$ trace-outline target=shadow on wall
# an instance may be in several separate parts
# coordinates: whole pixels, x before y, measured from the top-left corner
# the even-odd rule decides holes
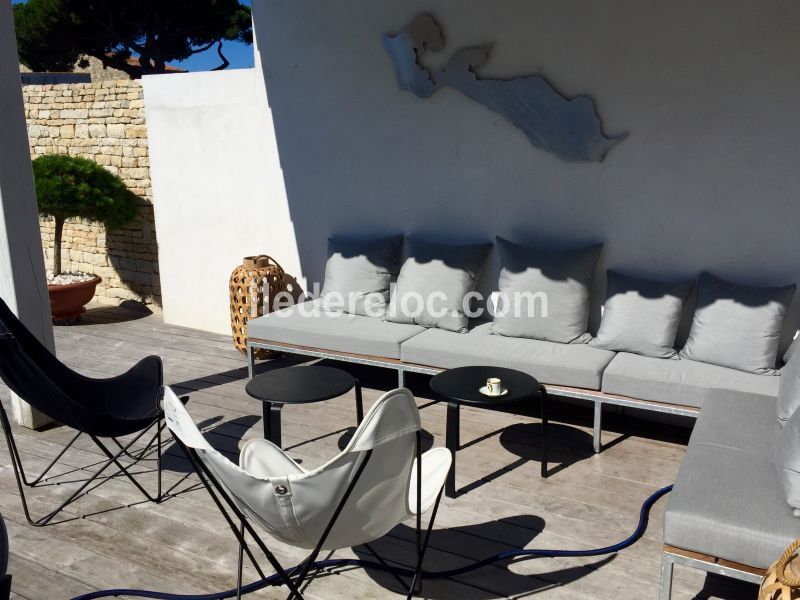
[[[132,222],[121,228],[106,231],[105,244],[109,265],[113,271],[106,283],[105,294],[109,301],[137,301],[147,306],[160,308],[161,300],[158,253],[153,204],[139,198],[139,212]]]
[[[77,271],[96,274],[103,279],[97,288],[94,301],[106,305],[121,305],[125,303],[136,302],[151,310],[161,310],[161,296],[158,259],[158,247],[154,222],[154,212],[152,203],[138,197],[139,211],[132,221],[122,228],[107,230],[101,224],[80,219],[70,219],[65,223],[62,242],[62,268],[64,272]],[[51,269],[53,253],[53,219],[43,217],[39,220],[47,270]]]
[[[283,278],[283,285],[284,289],[290,296],[294,304],[298,303],[306,298],[307,294],[296,277],[288,273],[284,273]]]
[[[471,47],[493,39],[493,62],[485,77],[508,77],[540,71],[569,98],[585,93],[595,99],[607,130],[631,132],[601,163],[569,163],[532,146],[521,131],[490,110],[452,90],[444,89],[424,101],[400,89],[391,59],[382,47],[382,35],[398,33],[416,13],[404,3],[357,0],[343,4],[298,1],[254,0],[253,11],[259,54],[274,126],[289,211],[304,276],[310,284],[323,281],[328,237],[336,235],[379,237],[398,233],[450,242],[493,240],[498,235],[529,246],[569,248],[600,240],[605,244],[594,281],[590,331],[596,331],[609,268],[664,279],[692,279],[705,270],[744,284],[771,285],[800,281],[800,268],[795,260],[800,205],[794,198],[800,179],[787,122],[797,123],[795,99],[800,93],[800,83],[786,57],[796,54],[794,32],[800,19],[800,8],[786,6],[764,22],[746,2],[735,6],[720,21],[709,6],[698,14],[691,0],[681,0],[663,12],[655,1],[607,5],[603,3],[523,3],[509,11],[479,0],[434,0],[426,8],[443,27],[453,47]],[[493,250],[476,287],[483,293],[496,289],[500,260]],[[790,310],[782,347],[787,347],[800,319],[800,300]],[[765,98],[763,89],[779,90],[778,100]],[[713,32],[703,25],[707,18],[718,24]],[[759,60],[753,57],[754,40],[759,40]],[[683,40],[677,54],[673,39]],[[686,14],[697,14],[687,26]]]

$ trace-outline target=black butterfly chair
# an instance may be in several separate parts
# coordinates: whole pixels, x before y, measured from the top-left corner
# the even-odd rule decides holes
[[[43,526],[74,500],[113,464],[135,485],[149,501],[161,501],[161,436],[163,425],[163,412],[160,405],[163,394],[162,362],[158,356],[148,356],[122,375],[107,379],[91,379],[75,372],[61,362],[25,328],[4,302],[0,299],[0,377],[12,391],[33,407],[58,422],[76,430],[76,434],[37,478],[29,480],[25,473],[6,412],[0,404],[0,421],[5,434],[26,518],[31,525]],[[23,486],[36,486],[80,436],[85,434],[98,446],[107,460],[87,466],[101,465],[86,481],[55,509],[37,520],[31,519]],[[155,497],[147,492],[120,460],[124,456],[136,463],[150,453],[156,443],[158,488]],[[131,449],[154,425],[157,431],[141,451],[134,455]],[[116,446],[113,453],[99,438],[108,438]],[[137,434],[123,445],[116,438]]]

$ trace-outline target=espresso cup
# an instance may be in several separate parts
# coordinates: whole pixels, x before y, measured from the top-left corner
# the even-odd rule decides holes
[[[499,378],[488,378],[486,382],[486,390],[489,395],[498,395],[502,392],[501,381]]]

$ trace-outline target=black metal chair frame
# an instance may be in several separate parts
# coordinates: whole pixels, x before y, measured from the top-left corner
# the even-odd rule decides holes
[[[8,558],[9,554],[8,543],[8,536],[6,526],[1,514],[0,516],[0,600],[9,600],[11,589],[11,576],[8,572]]]
[[[66,444],[40,474],[30,481],[24,469],[5,408],[0,405],[0,423],[4,432],[25,516],[29,524],[39,527],[49,524],[59,513],[73,502],[113,464],[117,467],[116,473],[109,475],[107,480],[120,473],[128,478],[147,500],[158,503],[163,499],[162,488],[161,457],[162,450],[163,414],[158,416],[154,424],[138,433],[133,439],[123,445],[114,437],[109,438],[119,449],[115,454],[96,436],[80,431]],[[32,518],[25,493],[25,487],[33,488],[40,484],[48,473],[74,444],[80,436],[86,434],[106,457],[99,468],[75,490],[56,508],[36,520]],[[157,454],[157,492],[154,497],[136,480],[134,476],[120,460],[124,455],[136,464],[152,450],[154,443]],[[154,426],[158,427],[156,433],[139,453],[135,455],[130,453],[131,448]],[[59,477],[75,471],[83,470],[87,467],[80,467],[53,477]]]
[[[349,484],[317,544],[308,557],[295,568],[288,570],[283,567],[224,488],[199,457],[195,449],[189,448],[173,433],[173,438],[186,455],[195,471],[239,543],[239,552],[237,578],[237,599],[241,597],[244,557],[245,553],[261,578],[266,578],[247,543],[245,535],[249,534],[290,591],[287,600],[304,600],[300,589],[311,573],[312,568],[328,536],[360,478],[372,455],[372,450],[366,451],[354,478]],[[416,433],[416,474],[417,508],[415,534],[417,558],[413,577],[409,585],[369,544],[364,544],[368,550],[380,563],[407,591],[407,600],[420,591],[424,557],[428,547],[432,530],[444,488],[440,489],[433,507],[427,529],[423,538],[421,506],[422,504],[421,433],[418,429]],[[236,527],[236,520],[241,524]]]
[[[159,502],[162,497],[161,470],[161,443],[164,415],[160,403],[163,393],[163,367],[160,358],[153,356],[143,358],[123,375],[101,379],[86,377],[66,366],[30,332],[0,298],[0,376],[10,390],[26,402],[53,420],[71,428],[77,432],[40,474],[32,479],[26,474],[6,410],[0,405],[0,424],[5,435],[26,519],[33,526],[44,526],[95,482],[113,465],[118,470],[102,480],[97,486],[120,473],[128,478],[149,501]],[[86,472],[97,464],[101,466],[55,509],[36,520],[31,516],[25,490],[77,471]],[[83,433],[100,449],[105,458],[97,462],[44,479]],[[135,464],[147,456],[155,444],[157,448],[158,489],[155,497],[145,490],[121,459],[125,457]],[[158,428],[143,450],[134,453],[132,449],[154,426]],[[101,439],[113,442],[113,452]],[[122,443],[117,439],[132,436],[132,440]]]

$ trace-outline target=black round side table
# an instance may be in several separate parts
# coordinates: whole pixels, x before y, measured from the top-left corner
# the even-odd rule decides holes
[[[360,425],[363,418],[363,409],[361,387],[359,381],[343,370],[331,367],[313,365],[282,368],[259,374],[248,382],[245,389],[248,395],[263,403],[264,438],[281,447],[281,410],[285,404],[305,404],[323,401],[344,395],[355,387],[357,421]]]
[[[438,395],[447,400],[446,447],[452,452],[452,465],[445,484],[445,494],[451,498],[456,497],[455,480],[456,452],[460,444],[460,404],[489,408],[516,403],[522,403],[538,399],[540,402],[542,426],[541,453],[541,477],[547,477],[547,430],[548,422],[546,413],[547,395],[546,389],[532,376],[517,370],[499,367],[481,366],[467,366],[444,371],[434,376],[430,381],[430,387]],[[486,396],[480,390],[489,378],[499,378],[507,392],[501,396]]]

